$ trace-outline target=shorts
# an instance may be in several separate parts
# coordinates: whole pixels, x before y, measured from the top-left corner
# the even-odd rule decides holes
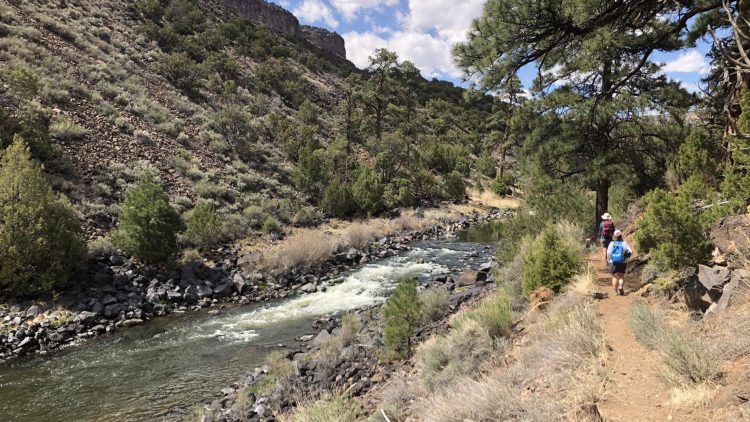
[[[606,249],[607,249],[609,245],[612,241],[614,239],[610,238],[600,238],[600,242],[602,247]]]
[[[610,264],[610,266],[609,270],[610,274],[624,274],[626,269],[627,263],[613,263],[615,264]]]

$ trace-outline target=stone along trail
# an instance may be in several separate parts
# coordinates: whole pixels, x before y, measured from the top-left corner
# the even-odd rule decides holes
[[[626,274],[625,287],[626,296],[615,296],[611,284],[611,276],[608,272],[601,249],[589,256],[589,262],[597,271],[596,289],[609,295],[606,299],[599,301],[597,311],[609,350],[606,370],[608,378],[603,399],[598,405],[599,411],[604,421],[688,421],[693,419],[684,415],[677,415],[676,409],[670,407],[670,391],[658,376],[662,359],[657,352],[649,350],[638,343],[632,333],[629,324],[630,309],[635,299],[634,290],[639,284],[639,280],[630,280]]]

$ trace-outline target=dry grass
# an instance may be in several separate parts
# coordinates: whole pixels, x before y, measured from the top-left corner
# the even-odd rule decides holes
[[[517,360],[509,366],[497,368],[478,380],[467,377],[457,377],[450,388],[422,399],[416,406],[421,419],[433,422],[447,422],[511,420],[536,421],[595,420],[591,410],[601,398],[606,375],[602,369],[602,363],[606,358],[606,345],[594,309],[585,302],[585,298],[572,291],[559,297],[529,330],[528,340],[524,347],[518,350]]]
[[[713,399],[716,393],[716,388],[707,384],[700,384],[681,387],[676,387],[671,390],[671,399],[670,401],[673,406],[680,408],[699,408],[707,406]]]
[[[597,271],[591,265],[587,265],[583,271],[573,277],[570,283],[567,287],[567,291],[570,291],[579,296],[588,296],[593,289],[596,282]]]
[[[462,326],[470,320],[474,320],[487,330],[491,337],[496,338],[509,336],[511,331],[513,315],[509,299],[507,293],[503,290],[499,290],[483,301],[474,309],[463,314],[463,318],[458,321],[459,326]]]
[[[481,375],[481,368],[489,361],[493,351],[493,342],[486,329],[476,321],[469,320],[456,330],[451,331],[448,335],[432,337],[418,347],[416,358],[417,365],[422,383],[430,392],[447,387],[458,377],[474,378]]]
[[[371,239],[376,236],[379,231],[375,226],[362,222],[357,222],[352,224],[346,229],[343,237],[346,245],[355,248],[359,250],[363,250]]]
[[[631,307],[629,324],[632,332],[637,341],[646,347],[652,350],[657,350],[661,345],[664,334],[664,319],[663,315],[653,312],[644,301],[635,301]]]
[[[468,190],[469,197],[471,201],[487,207],[504,208],[510,208],[514,209],[519,206],[519,202],[517,199],[501,197],[489,190],[480,191],[472,188]]]
[[[312,400],[297,406],[293,414],[279,417],[280,422],[353,422],[358,421],[361,407],[357,401],[346,395],[340,394],[322,396],[319,400]]]
[[[448,312],[450,305],[449,297],[450,295],[446,288],[439,286],[431,287],[421,292],[419,297],[421,305],[422,323],[427,324],[440,320]]]

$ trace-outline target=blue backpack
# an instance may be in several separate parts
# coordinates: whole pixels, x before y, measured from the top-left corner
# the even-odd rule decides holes
[[[625,252],[622,241],[615,241],[611,243],[612,247],[611,256],[612,263],[616,264],[620,264],[625,262],[626,257]]]

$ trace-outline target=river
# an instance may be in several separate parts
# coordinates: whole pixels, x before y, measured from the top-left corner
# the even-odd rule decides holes
[[[53,352],[47,356],[36,356],[9,362],[0,368],[0,421],[158,421],[189,420],[195,406],[210,399],[222,389],[263,363],[265,356],[281,344],[291,347],[300,347],[295,338],[312,332],[311,323],[319,317],[382,302],[402,277],[415,275],[423,284],[440,274],[457,275],[488,260],[491,247],[486,242],[493,241],[492,230],[480,226],[454,241],[441,240],[415,243],[407,253],[353,269],[325,291],[276,302],[232,307],[215,317],[205,311],[157,318],[142,326],[124,329],[89,340],[84,344]]]

